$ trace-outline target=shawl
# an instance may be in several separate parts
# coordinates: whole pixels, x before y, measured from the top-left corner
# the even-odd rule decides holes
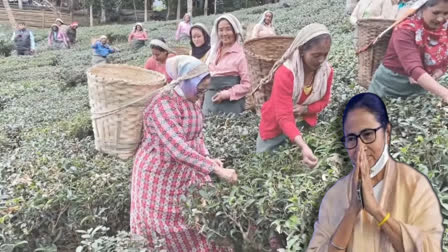
[[[217,55],[221,42],[218,36],[218,25],[221,20],[224,19],[228,21],[234,29],[236,37],[236,42],[234,43],[240,43],[238,44],[243,45],[243,40],[242,33],[243,31],[242,26],[238,19],[233,15],[229,13],[230,14],[226,14],[222,15],[215,20],[212,31],[211,36],[211,47],[209,56],[206,62],[207,66],[208,65],[216,60]]]
[[[390,213],[392,218],[399,222],[404,247],[405,251],[426,252],[441,251],[441,247],[443,231],[442,218],[439,201],[428,179],[421,173],[405,164],[398,163],[390,158],[385,167],[383,191],[378,201],[381,208]],[[353,170],[350,174],[338,181],[326,194],[321,203],[318,219],[314,226],[314,233],[308,248],[306,252],[314,252],[327,251],[331,238],[345,214],[345,210],[349,207],[351,197]],[[365,211],[361,210],[355,223],[352,238],[347,248],[347,252],[365,251],[370,252],[396,252],[385,233],[377,227],[377,221]]]
[[[320,35],[326,34],[330,34],[325,25],[314,23],[309,25],[308,25],[301,29],[294,40],[291,45],[280,59],[275,63],[268,76],[261,81],[261,86],[273,80],[274,75],[278,68],[283,65],[294,74],[294,81],[293,100],[294,104],[297,104],[303,91],[304,83],[304,70],[302,58],[300,54],[300,47],[312,39]],[[313,89],[311,93],[303,103],[306,106],[322,99],[327,91],[327,83],[329,75],[331,71],[331,67],[326,59],[317,71],[314,78]]]
[[[192,50],[191,55],[198,59],[200,59],[204,57],[209,51],[211,47],[210,46],[210,37],[206,28],[202,23],[196,23],[191,27],[190,32],[190,43]],[[196,47],[193,42],[192,36],[192,32],[193,28],[197,28],[197,29],[201,30],[202,33],[204,37],[204,44],[200,47]]]

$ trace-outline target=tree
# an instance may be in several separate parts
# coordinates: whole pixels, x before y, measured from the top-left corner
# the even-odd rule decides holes
[[[207,16],[208,14],[208,0],[204,0],[204,15]]]
[[[192,0],[187,0],[187,12],[190,13],[191,16],[193,16],[193,4]]]
[[[181,14],[181,0],[178,0],[177,11],[176,19],[179,20],[180,18],[180,14],[181,16],[180,12]]]
[[[166,20],[170,20],[169,19],[171,12],[171,2],[170,0],[166,0],[167,5],[167,9]]]
[[[148,6],[148,0],[144,0],[144,22],[147,22],[148,14],[147,16],[148,12],[147,14]]]
[[[104,0],[100,0],[101,11],[101,15],[100,22],[102,23],[106,23],[106,9],[104,5]]]
[[[17,28],[16,27],[16,22],[12,11],[9,4],[8,0],[3,0],[3,5],[7,13],[9,21],[13,29]]]

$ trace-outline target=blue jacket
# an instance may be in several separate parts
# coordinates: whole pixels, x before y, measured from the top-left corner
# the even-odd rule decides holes
[[[107,57],[110,53],[114,53],[115,51],[114,49],[110,48],[108,44],[103,45],[100,41],[97,41],[92,47],[94,50],[95,54],[103,57]]]

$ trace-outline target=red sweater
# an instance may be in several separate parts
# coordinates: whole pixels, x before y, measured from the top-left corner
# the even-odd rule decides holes
[[[261,138],[264,140],[270,139],[278,136],[283,133],[293,142],[295,137],[301,134],[297,127],[293,110],[294,106],[293,101],[293,94],[294,76],[292,72],[284,66],[282,66],[275,72],[273,88],[270,99],[262,106],[261,115],[261,120],[259,130]],[[332,68],[327,83],[327,89],[326,93],[322,99],[309,105],[308,106],[308,113],[303,116],[304,121],[311,126],[315,126],[317,123],[317,119],[318,113],[322,111],[329,103],[333,78],[333,70]],[[302,104],[308,96],[303,91],[298,104]]]
[[[426,71],[423,64],[423,58],[424,50],[418,47],[415,41],[415,32],[409,30],[403,29],[394,30],[391,38],[389,42],[386,54],[383,60],[383,65],[392,71],[399,74],[412,77],[414,80],[418,80]]]

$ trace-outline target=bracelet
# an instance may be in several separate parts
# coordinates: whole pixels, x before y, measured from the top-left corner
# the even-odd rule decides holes
[[[378,227],[380,227],[384,225],[390,217],[390,213],[387,213],[385,217],[378,225]]]
[[[346,250],[346,248],[343,248],[338,246],[334,244],[332,238],[330,240],[330,244],[335,248],[338,250]]]

